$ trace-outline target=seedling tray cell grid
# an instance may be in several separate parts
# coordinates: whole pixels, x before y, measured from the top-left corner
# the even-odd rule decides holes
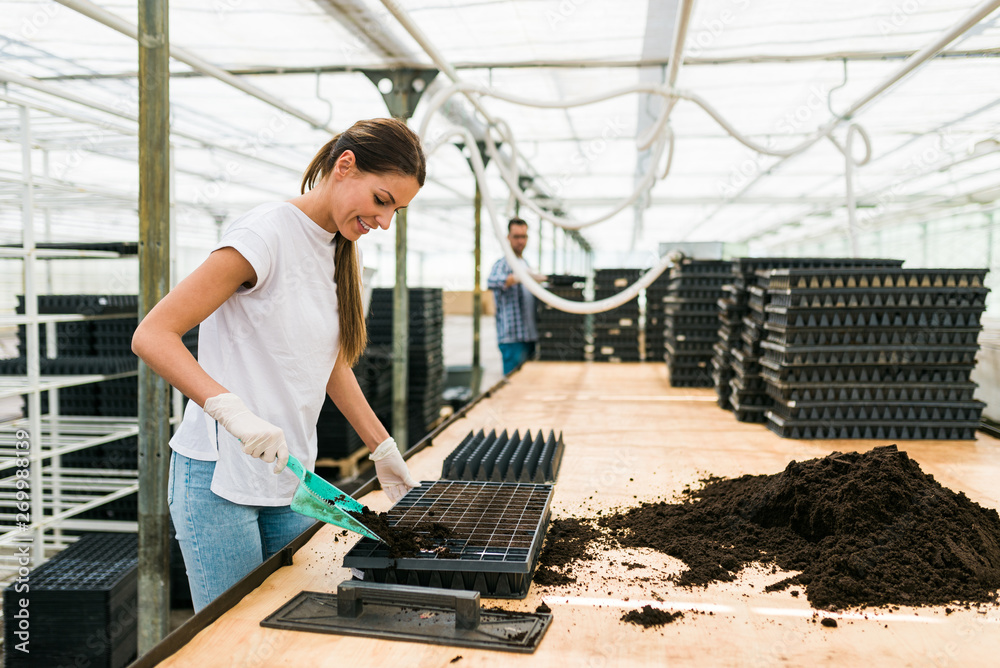
[[[438,551],[419,552],[416,556],[392,559],[385,544],[363,537],[344,558],[344,566],[363,571],[365,580],[423,586],[476,590],[484,597],[523,598],[527,593],[549,519],[553,486],[548,484],[503,483],[470,481],[425,481],[412,490],[387,513],[390,525],[411,529],[436,523],[443,524],[451,530],[451,537],[444,541],[449,553],[445,557]]]

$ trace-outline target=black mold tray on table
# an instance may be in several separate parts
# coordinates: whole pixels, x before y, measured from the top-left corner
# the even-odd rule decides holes
[[[436,551],[420,552],[414,557],[391,559],[386,544],[363,537],[344,557],[344,566],[362,571],[364,581],[478,591],[483,597],[502,598],[524,598],[527,594],[549,520],[553,486],[549,484],[443,481],[423,481],[387,512],[390,525],[409,528],[438,522],[449,528],[453,534],[444,542],[450,553],[447,557]]]
[[[443,462],[441,480],[452,480],[536,483],[552,482],[556,479],[565,447],[561,432],[557,438],[553,430],[545,437],[540,429],[533,438],[529,429],[522,438],[516,429],[510,437],[505,429],[498,437],[494,429],[487,435],[482,429],[478,433],[470,432]]]

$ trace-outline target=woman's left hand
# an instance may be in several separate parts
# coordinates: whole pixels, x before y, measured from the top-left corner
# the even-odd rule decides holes
[[[383,490],[393,503],[397,502],[411,489],[419,485],[411,476],[407,466],[400,453],[396,443],[393,438],[389,437],[379,445],[369,458],[375,462],[376,473]]]

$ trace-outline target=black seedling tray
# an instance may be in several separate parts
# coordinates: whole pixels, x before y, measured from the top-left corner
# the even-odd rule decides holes
[[[710,260],[684,259],[670,268],[671,276],[676,273],[691,274],[710,274],[731,276],[733,271],[733,263],[728,260]]]
[[[781,257],[744,257],[732,259],[732,264],[734,273],[753,276],[758,270],[769,270],[793,268],[855,267],[902,267],[903,260],[872,258],[803,258]]]
[[[924,329],[884,328],[789,328],[769,322],[765,324],[768,341],[785,346],[897,346],[901,345],[956,346],[976,346],[980,328]]]
[[[881,402],[841,403],[810,403],[793,401],[785,403],[777,402],[773,408],[774,414],[788,421],[880,422],[884,421],[903,422],[967,422],[979,420],[985,404],[978,401],[949,403]]]
[[[856,383],[860,384],[875,383],[926,383],[930,384],[947,383],[964,383],[969,382],[973,366],[962,367],[955,365],[932,366],[926,365],[888,365],[818,366],[788,367],[763,358],[761,375],[769,383],[795,384],[806,383]]]
[[[417,525],[443,524],[451,530],[452,536],[445,543],[453,558],[443,558],[439,552],[421,552],[415,557],[391,559],[386,544],[363,537],[344,558],[344,566],[361,570],[366,581],[479,591],[482,596],[498,598],[524,598],[527,594],[550,515],[552,485],[463,481],[425,481],[409,492],[388,513],[388,522],[394,526],[411,528]]]
[[[973,308],[952,308],[937,310],[930,310],[922,308],[912,309],[810,309],[790,310],[785,307],[767,305],[767,322],[778,326],[800,328],[847,328],[858,327],[881,328],[897,327],[902,328],[978,328],[981,324],[980,319],[983,309],[979,307]]]
[[[772,285],[768,290],[768,304],[775,307],[784,307],[790,309],[874,308],[933,309],[984,307],[989,288],[905,288],[814,290],[776,290]]]
[[[482,429],[477,433],[470,432],[463,440],[443,461],[441,476],[442,480],[455,480],[536,483],[555,482],[565,447],[560,433],[558,439],[552,430],[545,438],[540,429],[534,439],[529,429],[522,438],[517,430],[509,438],[506,429],[498,437],[494,429],[487,435]]]
[[[837,422],[833,421],[797,421],[787,420],[769,411],[767,427],[782,438],[803,439],[866,439],[889,440],[974,440],[980,421],[941,423],[936,422],[854,421]]]
[[[982,288],[989,269],[909,269],[879,268],[776,269],[770,272],[769,289],[794,290],[804,290],[868,288],[874,289],[885,288]]]
[[[862,365],[886,365],[899,366],[903,365],[934,366],[943,365],[974,366],[978,346],[965,347],[947,346],[916,346],[912,345],[890,346],[806,346],[788,347],[766,341],[761,343],[765,360],[787,367],[803,366]]]
[[[972,382],[929,385],[924,383],[885,385],[881,383],[868,384],[848,383],[832,383],[826,382],[806,384],[786,384],[768,380],[767,393],[779,402],[838,403],[858,403],[905,402],[909,403],[932,402],[970,402],[974,400],[974,395],[977,385]]]

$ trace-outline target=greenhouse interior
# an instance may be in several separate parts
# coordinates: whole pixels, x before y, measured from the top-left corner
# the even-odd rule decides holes
[[[0,0],[0,572],[4,666],[325,666],[355,659],[396,665],[793,666],[995,665],[1000,647],[1000,306],[992,292],[1000,267],[1000,0],[618,0],[173,0]]]

